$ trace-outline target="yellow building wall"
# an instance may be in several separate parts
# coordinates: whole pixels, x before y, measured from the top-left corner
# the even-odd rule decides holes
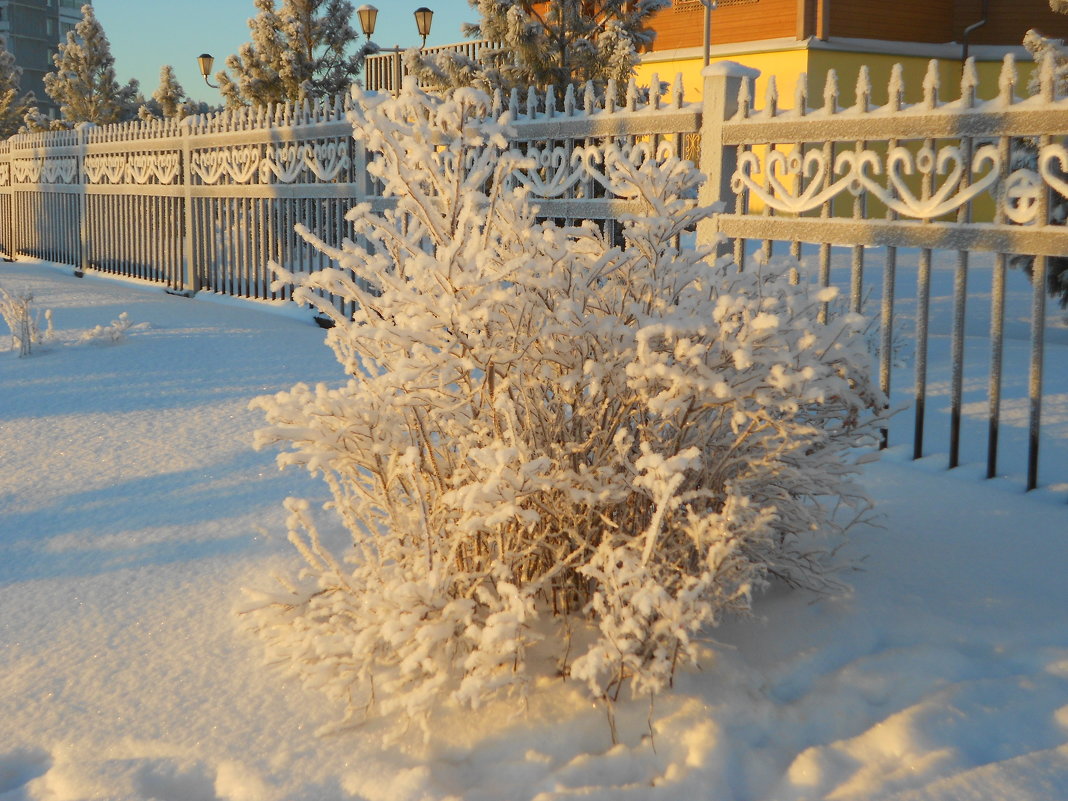
[[[755,106],[764,107],[769,76],[775,76],[780,108],[793,108],[797,81],[800,75],[807,74],[809,106],[820,107],[829,70],[834,69],[837,75],[840,106],[847,107],[856,103],[855,89],[860,68],[868,66],[872,87],[871,103],[881,106],[887,102],[889,80],[894,63],[901,63],[905,90],[904,103],[919,103],[923,94],[923,84],[930,58],[917,56],[800,48],[733,54],[711,58],[712,62],[732,61],[761,70],[756,85]],[[703,96],[702,57],[641,63],[637,69],[637,81],[640,86],[648,85],[654,73],[661,82],[673,83],[677,74],[682,73],[686,101],[699,102]],[[956,100],[960,95],[961,63],[955,60],[938,60],[941,101]],[[976,66],[979,79],[977,94],[980,100],[997,97],[1002,61],[977,61]],[[1027,84],[1035,65],[1030,61],[1018,61],[1017,66],[1018,79],[1016,93],[1021,97],[1027,95]]]
[[[733,55],[711,59],[712,63],[723,61],[732,61],[761,70],[761,74],[756,83],[756,106],[763,108],[769,77],[774,75],[780,98],[780,107],[789,107],[793,105],[793,92],[799,75],[806,71],[808,62],[808,51],[802,47],[798,49]],[[672,84],[677,73],[682,73],[686,101],[700,102],[703,95],[703,81],[701,74],[704,59],[698,57],[671,61],[642,63],[637,67],[637,83],[641,86],[648,85],[654,73],[658,75],[660,81]]]

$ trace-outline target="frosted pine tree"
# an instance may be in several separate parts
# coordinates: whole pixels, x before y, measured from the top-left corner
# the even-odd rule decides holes
[[[45,91],[60,107],[63,123],[93,122],[99,124],[109,124],[133,117],[137,109],[138,84],[135,79],[121,87],[117,81],[109,41],[91,6],[87,4],[81,8],[83,18],[67,36],[66,42],[59,45],[59,51],[54,57],[55,70],[44,76]]]
[[[276,6],[275,0],[254,0],[258,14],[248,21],[252,39],[226,60],[226,69],[215,74],[228,106],[257,105],[332,96],[347,90],[361,67],[361,55],[353,48],[357,35],[350,23],[354,10],[350,0],[283,0]]]
[[[580,682],[609,710],[621,690],[653,695],[667,687],[678,665],[695,662],[704,631],[729,613],[747,611],[753,592],[772,578],[819,589],[833,585],[831,552],[866,501],[850,479],[858,446],[875,443],[871,412],[885,402],[872,380],[860,316],[847,314],[822,326],[816,316],[835,291],[791,284],[788,274],[740,270],[702,248],[678,248],[680,238],[711,211],[688,202],[701,175],[667,146],[592,144],[573,169],[598,169],[638,210],[621,218],[623,247],[591,223],[567,229],[541,221],[514,175],[538,167],[509,148],[510,119],[490,117],[490,96],[462,88],[440,99],[409,83],[397,100],[354,90],[354,136],[373,154],[367,169],[396,204],[378,213],[365,203],[350,210],[351,236],[337,249],[298,226],[301,236],[336,260],[337,267],[296,275],[274,265],[278,287],[294,284],[294,300],[311,303],[335,322],[327,338],[341,366],[338,385],[301,386],[253,402],[268,418],[256,444],[281,446],[280,465],[301,467],[325,479],[332,501],[318,511],[299,499],[288,500],[290,538],[308,565],[274,592],[255,592],[246,612],[276,661],[336,699],[344,720],[400,711],[421,721],[440,702],[477,705],[552,671]],[[334,308],[331,296],[356,309],[351,319]]]
[[[647,26],[654,12],[669,5],[668,0],[558,0],[545,4],[534,4],[520,0],[468,0],[481,16],[480,24],[463,26],[465,35],[484,38],[493,44],[481,51],[478,63],[459,54],[441,54],[425,58],[413,51],[409,55],[410,68],[423,80],[439,86],[476,85],[485,89],[552,85],[559,86],[590,81],[602,89],[614,78],[622,88],[633,74],[642,48],[651,44],[656,33]]]
[[[24,118],[35,106],[35,98],[33,93],[22,94],[20,89],[22,69],[16,65],[13,55],[4,48],[0,46],[0,138],[6,138],[17,132],[23,123]]]
[[[168,119],[185,117],[189,112],[184,89],[177,80],[172,65],[163,65],[160,72],[160,83],[158,87],[153,93],[152,98],[158,106],[162,116]]]

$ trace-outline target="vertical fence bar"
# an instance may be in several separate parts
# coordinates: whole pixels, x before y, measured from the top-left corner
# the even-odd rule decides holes
[[[919,263],[915,336],[916,340],[914,403],[915,401],[915,416],[913,446],[913,459],[920,459],[923,454],[923,445],[927,383],[928,331],[930,296],[931,266],[931,249],[921,249]]]
[[[960,462],[960,437],[963,379],[966,298],[967,286],[968,256],[966,251],[957,251],[957,259],[954,272],[953,311],[951,353],[951,411],[950,424],[949,469],[957,468]]]
[[[880,343],[879,374],[880,388],[887,400],[890,404],[892,362],[893,356],[893,320],[897,254],[897,248],[889,245],[886,252],[883,279],[880,318]],[[886,449],[889,444],[889,428],[885,425],[880,428],[880,449]]]
[[[1034,490],[1038,485],[1039,452],[1042,397],[1046,288],[1048,261],[1046,256],[1040,255],[1035,257],[1031,279],[1032,286],[1030,360],[1028,382],[1029,406],[1027,476],[1027,491]]]
[[[997,471],[1000,407],[1002,385],[1006,262],[1006,255],[1000,252],[995,258],[992,278],[991,301],[991,344],[990,367],[988,395],[989,395],[987,465],[986,478],[995,478]]]
[[[956,468],[960,463],[960,434],[962,411],[966,303],[967,299],[967,284],[969,260],[967,250],[958,250],[954,276],[952,336],[951,345],[951,415],[950,424],[949,469]],[[971,138],[964,138],[961,143],[962,158],[963,164],[971,164],[973,147]],[[970,203],[962,206],[958,212],[957,219],[958,224],[967,224],[971,218]],[[966,189],[970,182],[969,174],[966,169],[961,176],[960,190]]]

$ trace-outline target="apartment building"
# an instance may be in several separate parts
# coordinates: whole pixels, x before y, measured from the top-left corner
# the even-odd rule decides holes
[[[44,91],[43,77],[54,68],[53,57],[59,44],[81,19],[81,7],[87,0],[0,0],[0,41],[14,55],[16,63],[23,69],[21,87],[23,92],[33,91],[43,114],[56,117],[58,110]]]

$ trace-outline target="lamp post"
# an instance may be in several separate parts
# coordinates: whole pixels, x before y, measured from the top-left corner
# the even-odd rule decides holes
[[[214,60],[213,56],[211,54],[203,53],[197,57],[199,69],[207,85],[211,88],[219,89],[218,86],[210,83],[208,77],[211,71]]]
[[[378,12],[377,8],[369,4],[365,4],[356,9],[362,32],[370,45],[375,28]],[[418,34],[423,38],[421,47],[425,47],[426,39],[430,33],[433,15],[434,11],[425,7],[419,7],[414,13]],[[393,92],[394,96],[399,94],[402,78],[401,47],[398,45],[385,51],[393,53]]]
[[[716,0],[700,0],[705,9],[704,20],[704,35],[703,44],[704,48],[703,55],[703,63],[705,67],[709,66],[710,60],[711,36],[711,12],[717,8],[717,4]]]

